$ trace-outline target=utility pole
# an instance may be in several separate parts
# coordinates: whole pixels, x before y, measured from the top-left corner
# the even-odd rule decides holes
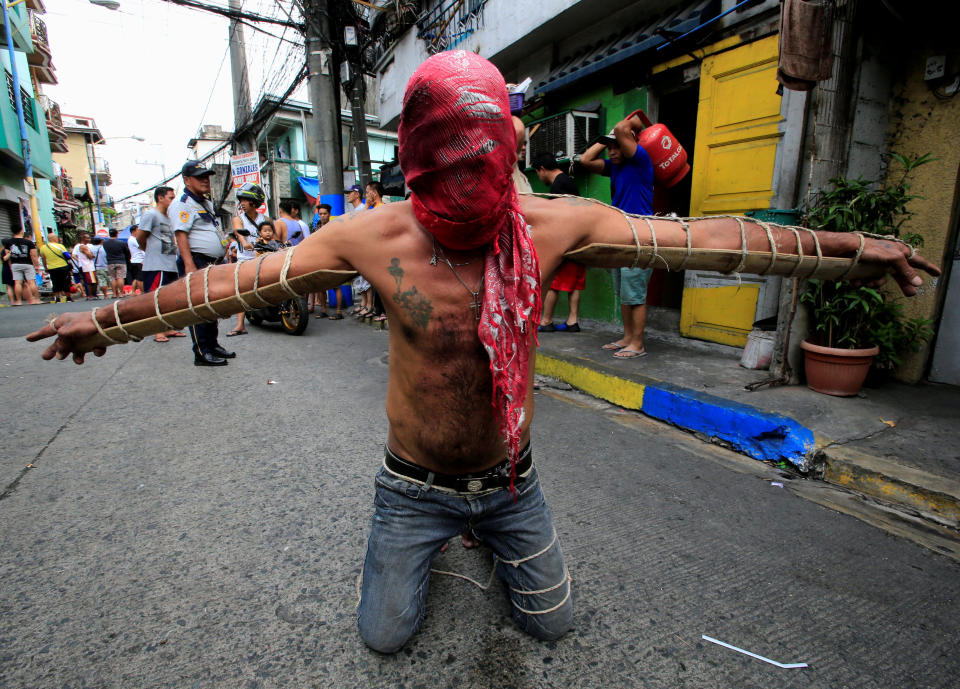
[[[234,104],[235,131],[239,131],[242,126],[248,124],[252,116],[252,112],[248,72],[245,51],[245,45],[242,25],[234,18],[229,23],[229,43]],[[255,150],[255,145],[250,137],[243,137],[236,140],[235,145],[235,152],[249,152]],[[229,0],[229,8],[240,12],[241,6],[241,0]]]
[[[358,169],[358,183],[365,188],[372,178],[371,165],[365,117],[365,86],[364,75],[361,65],[356,27],[344,27],[344,42],[348,60],[345,64],[349,72],[347,81],[350,94],[352,121],[352,137],[356,153]]]
[[[343,207],[343,175],[337,83],[331,31],[337,28],[331,26],[329,6],[331,2],[327,0],[305,0],[303,5],[306,22],[306,47],[308,71],[308,86],[312,112],[310,138],[314,144],[318,169],[318,200],[328,197],[324,202],[330,203],[336,212]]]

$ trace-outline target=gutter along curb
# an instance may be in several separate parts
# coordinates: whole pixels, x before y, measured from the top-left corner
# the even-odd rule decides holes
[[[925,518],[954,529],[960,528],[960,482],[944,478],[885,459],[833,444],[792,418],[768,412],[714,395],[682,387],[633,372],[630,379],[620,376],[617,371],[588,359],[575,356],[548,355],[541,351],[537,355],[536,372],[565,382],[591,395],[630,410],[634,410],[718,442],[752,458],[763,461],[788,461],[803,473],[809,474],[822,466],[822,477],[826,482],[911,509]]]

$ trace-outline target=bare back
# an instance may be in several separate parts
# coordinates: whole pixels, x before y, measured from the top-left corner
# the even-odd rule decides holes
[[[364,214],[362,226],[358,223],[348,241],[342,242],[340,254],[377,288],[388,314],[390,326],[390,371],[386,407],[389,423],[389,447],[396,453],[420,465],[445,473],[473,472],[492,466],[505,459],[505,447],[495,415],[489,357],[480,342],[472,295],[442,259],[432,264],[435,251],[432,238],[415,219],[409,203],[394,203]],[[532,227],[544,275],[552,274],[570,243],[569,237],[563,246],[553,246],[547,226],[554,224],[557,211],[548,209],[538,198],[523,202]],[[476,291],[483,271],[483,251],[458,252],[444,251],[465,284]],[[533,417],[533,372],[536,354],[532,349],[521,444],[529,441],[529,427]]]

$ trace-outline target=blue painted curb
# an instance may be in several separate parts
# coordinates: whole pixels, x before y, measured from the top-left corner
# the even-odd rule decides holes
[[[669,385],[654,385],[646,384],[641,410],[645,414],[689,430],[721,439],[737,450],[755,459],[766,461],[785,460],[806,471],[809,454],[815,447],[814,433],[793,419],[782,415],[765,412],[749,406],[712,395]]]

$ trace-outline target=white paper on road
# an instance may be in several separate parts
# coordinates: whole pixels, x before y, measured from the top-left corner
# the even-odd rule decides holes
[[[702,639],[749,656],[754,658],[784,669],[803,668],[809,667],[807,663],[781,663],[764,657],[734,646],[706,635],[702,635]]]

